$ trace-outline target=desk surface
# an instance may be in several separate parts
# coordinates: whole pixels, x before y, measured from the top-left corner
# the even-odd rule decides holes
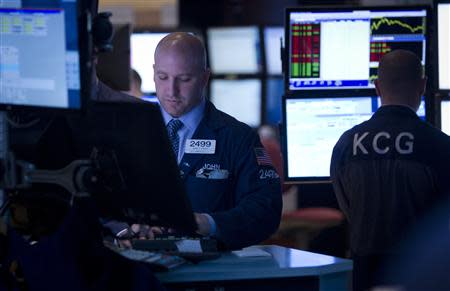
[[[270,278],[282,278],[312,276],[319,276],[336,273],[344,272],[348,272],[352,270],[352,260],[345,259],[293,249],[272,245],[254,246],[269,253],[273,256],[263,257],[238,257],[234,254],[230,252],[225,253],[219,258],[215,260],[203,261],[198,264],[189,264],[181,266],[169,272],[157,273],[157,277],[164,283],[181,283],[188,282],[219,281]]]

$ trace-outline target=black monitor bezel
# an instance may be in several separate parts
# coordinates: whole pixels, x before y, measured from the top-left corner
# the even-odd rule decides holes
[[[91,33],[91,26],[95,11],[92,11],[92,8],[88,1],[76,0],[77,6],[78,49],[79,57],[80,90],[80,108],[68,108],[30,105],[8,104],[0,104],[0,110],[4,111],[24,113],[24,112],[43,113],[66,114],[82,114],[85,112],[87,104],[90,102],[92,94],[93,72],[93,41]]]
[[[338,89],[334,88],[326,89],[291,90],[289,90],[289,57],[290,37],[289,33],[290,19],[289,17],[291,12],[338,12],[363,10],[380,11],[422,10],[426,10],[426,27],[425,40],[426,44],[425,57],[425,73],[428,77],[428,91],[430,91],[433,81],[430,74],[432,61],[430,57],[431,44],[430,43],[432,33],[430,29],[432,20],[431,6],[427,5],[411,5],[389,6],[363,6],[335,5],[324,6],[312,6],[294,7],[286,8],[285,15],[285,46],[283,60],[284,83],[285,95],[290,96],[305,96],[305,94],[309,96],[314,96],[313,91],[352,91],[357,92],[356,95],[371,95],[376,94],[374,89],[365,88],[363,89],[354,88],[350,89]]]
[[[87,192],[96,204],[99,214],[102,218],[123,221],[130,223],[139,223],[171,227],[183,233],[194,234],[197,226],[191,205],[168,137],[167,131],[158,105],[141,101],[124,101],[120,102],[102,101],[93,101],[83,115],[70,115],[62,116],[42,115],[51,119],[33,146],[35,150],[30,160],[38,169],[59,170],[75,160],[91,160],[93,165],[104,165],[97,168],[90,168],[99,183],[92,183],[85,177],[77,176],[72,177],[74,181],[83,181]],[[67,200],[71,195],[66,191],[56,190],[53,184],[41,184],[37,183],[36,188],[30,189],[38,193],[45,191]],[[97,161],[92,159],[95,149],[111,154],[112,159],[101,158]],[[19,154],[29,154],[23,151]]]

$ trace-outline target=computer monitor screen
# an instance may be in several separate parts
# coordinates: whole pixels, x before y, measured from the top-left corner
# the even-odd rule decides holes
[[[145,93],[156,93],[153,75],[154,53],[157,45],[162,38],[169,34],[169,32],[136,32],[131,35],[131,67],[136,70],[139,74],[142,80],[141,90]]]
[[[286,39],[288,71],[285,75],[287,84],[290,91],[309,89],[374,89],[373,81],[377,76],[377,69],[380,58],[388,52],[397,49],[404,49],[409,50],[417,54],[425,66],[427,45],[427,18],[429,14],[426,7],[412,7],[346,8],[288,9],[286,20]]]
[[[265,84],[266,88],[265,111],[265,122],[269,124],[277,124],[281,123],[282,109],[282,101],[284,93],[284,86],[283,79],[280,75],[280,77],[273,77],[267,78]]]
[[[82,77],[87,75],[87,66],[83,66],[88,60],[87,31],[85,21],[77,21],[83,18],[78,14],[80,1],[48,0],[40,1],[8,1],[0,3],[0,106],[8,108],[18,106],[27,106],[56,109],[81,109],[83,96],[87,96],[85,86],[89,86],[90,78]]]
[[[450,135],[450,100],[445,100],[441,101],[441,130],[448,135]]]
[[[172,227],[180,231],[194,233],[196,226],[191,206],[182,181],[177,163],[168,138],[166,129],[158,106],[147,102],[131,103],[116,103],[96,102],[87,110],[86,115],[72,116],[57,118],[47,128],[39,142],[36,153],[37,158],[36,167],[40,169],[60,169],[75,160],[94,160],[96,181],[91,179],[77,175],[77,181],[95,181],[93,184],[87,182],[87,191],[96,201],[102,217],[135,222],[139,220],[143,223]]]
[[[345,131],[362,122],[368,120],[379,107],[380,105],[378,97],[363,96],[365,97],[344,97],[322,98],[285,98],[283,103],[285,115],[284,127],[284,151],[286,164],[285,165],[286,180],[297,181],[325,181],[329,180],[329,171],[332,152],[334,146],[340,137]],[[424,111],[424,101],[421,105],[422,109],[418,111],[419,117]]]
[[[437,3],[437,32],[438,36],[437,40],[438,44],[438,59],[437,63],[438,69],[438,88],[441,90],[450,90],[450,3]]]
[[[210,99],[215,106],[220,110],[253,127],[259,126],[261,122],[261,81],[258,79],[244,79],[236,80],[214,79],[210,83]]]
[[[261,47],[258,27],[216,27],[207,29],[207,46],[211,70],[215,74],[255,74],[261,72]]]
[[[281,50],[281,46],[284,41],[284,27],[264,27],[264,40],[267,74],[272,75],[281,75],[282,73]]]

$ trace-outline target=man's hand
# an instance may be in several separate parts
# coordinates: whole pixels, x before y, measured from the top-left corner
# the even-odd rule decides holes
[[[164,232],[164,228],[155,226],[150,227],[150,226],[143,224],[133,224],[131,227],[132,232],[136,234],[136,236],[140,239],[154,239],[155,234],[161,234]]]
[[[131,248],[132,246],[131,239],[154,239],[155,234],[161,234],[164,232],[164,228],[155,226],[153,227],[143,224],[133,224],[128,230],[128,232],[126,232],[122,235],[120,235],[117,239],[117,241],[120,247],[127,248]]]
[[[207,236],[209,235],[211,230],[211,226],[207,217],[205,214],[198,213],[194,213],[195,218],[197,225],[197,233],[201,234],[202,235]]]

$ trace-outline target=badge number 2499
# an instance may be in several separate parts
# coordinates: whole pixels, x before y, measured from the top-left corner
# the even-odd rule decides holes
[[[188,139],[186,140],[185,149],[185,153],[198,154],[214,154],[215,152],[216,140],[202,139]]]

